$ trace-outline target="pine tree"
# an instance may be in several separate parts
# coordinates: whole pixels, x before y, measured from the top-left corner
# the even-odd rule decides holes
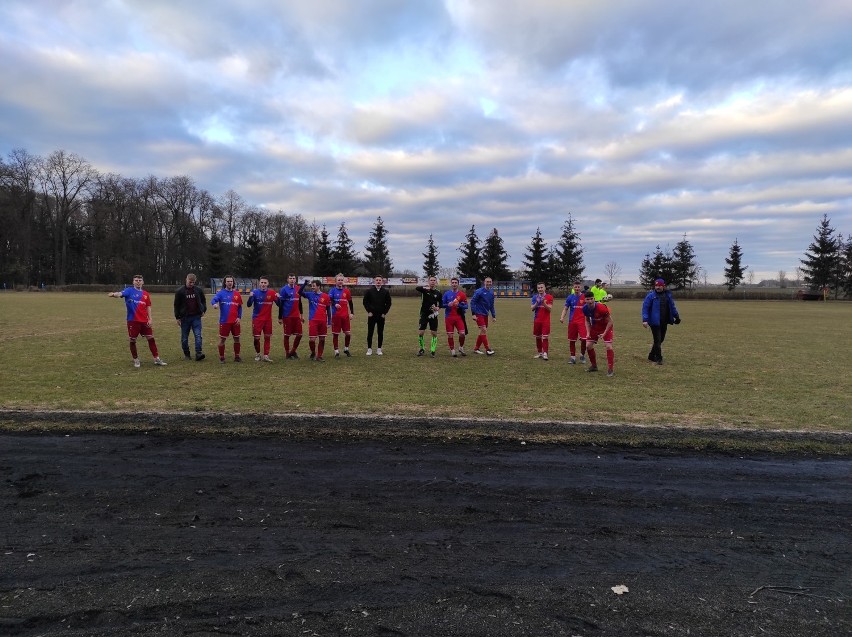
[[[658,244],[652,257],[647,252],[642,262],[639,273],[641,285],[647,289],[652,289],[655,278],[663,278],[667,283],[671,281],[673,277],[673,257],[668,251],[664,252]]]
[[[458,263],[457,268],[458,277],[469,277],[479,280],[481,272],[481,254],[480,241],[476,233],[474,224],[472,225],[467,235],[464,243],[459,247],[462,257]]]
[[[691,287],[698,277],[698,265],[695,260],[695,255],[694,250],[684,234],[683,239],[677,243],[673,251],[672,258],[672,283],[675,290]]]
[[[381,217],[379,216],[366,244],[364,252],[364,264],[369,274],[373,276],[380,275],[386,277],[392,273],[392,263],[389,253],[387,242],[387,231],[385,228]]]
[[[333,257],[328,230],[324,224],[316,243],[314,266],[314,274],[317,276],[333,276],[337,272],[333,266]]]
[[[568,219],[564,222],[560,238],[552,252],[551,272],[554,286],[570,289],[575,280],[581,279],[584,271],[583,254],[583,249],[580,243],[580,238],[574,227],[573,219],[569,213]]]
[[[240,247],[238,257],[238,270],[241,275],[245,277],[256,277],[261,276],[266,267],[265,263],[264,250],[259,237],[256,232],[251,232],[245,239],[244,243]]]
[[[534,286],[539,282],[550,283],[549,278],[549,258],[546,242],[543,240],[540,229],[538,227],[524,256],[523,265],[526,268],[531,285]]]
[[[226,266],[224,256],[224,246],[216,231],[211,236],[208,246],[207,263],[205,270],[208,277],[219,277],[223,276],[226,270]]]
[[[824,215],[815,235],[805,255],[805,259],[800,260],[803,266],[805,283],[811,287],[817,289],[836,287],[838,282],[837,277],[841,255],[841,238],[835,235],[835,229],[830,226],[830,220],[827,215]]]
[[[847,235],[846,241],[842,249],[840,287],[847,297],[852,297],[852,235]]]
[[[483,278],[489,276],[495,281],[506,281],[511,280],[512,276],[507,264],[509,256],[505,250],[502,238],[498,235],[498,231],[495,227],[486,239],[483,248],[481,257],[481,269]]]
[[[353,249],[354,243],[349,237],[345,222],[341,222],[338,231],[337,237],[332,250],[331,267],[331,275],[341,272],[345,274],[350,274],[354,272],[357,260],[357,256]]]
[[[748,266],[742,266],[742,251],[736,238],[730,249],[729,257],[724,260],[727,266],[724,270],[725,283],[729,291],[733,290],[743,281],[744,273]]]
[[[437,276],[440,268],[438,260],[438,250],[433,239],[433,235],[430,234],[429,239],[427,243],[426,252],[422,255],[424,258],[423,270],[426,277]]]

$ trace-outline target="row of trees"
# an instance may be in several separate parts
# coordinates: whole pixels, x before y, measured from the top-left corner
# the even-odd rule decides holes
[[[129,178],[113,173],[99,173],[85,159],[60,149],[43,158],[15,148],[0,165],[0,278],[12,284],[121,283],[133,272],[143,272],[151,283],[178,284],[189,270],[210,277],[227,271],[250,276],[262,272],[280,276],[292,271],[325,274],[417,276],[413,271],[395,271],[388,247],[388,230],[379,216],[360,255],[343,221],[333,241],[327,228],[306,221],[301,215],[272,212],[247,204],[233,189],[218,197],[196,186],[190,176]],[[458,249],[458,260],[450,267],[440,267],[438,249],[431,234],[423,254],[423,275],[448,276],[452,273],[481,280],[487,275],[497,280],[523,279],[544,282],[554,288],[566,288],[584,274],[583,249],[575,221],[569,213],[556,240],[550,247],[538,227],[522,257],[522,269],[513,272],[508,265],[509,255],[496,227],[481,241],[472,225]],[[851,295],[852,238],[842,239],[825,216],[801,266],[806,284]],[[645,255],[640,267],[640,284],[650,288],[654,278],[662,275],[676,290],[697,284],[702,271],[686,235],[671,249],[659,247]],[[742,262],[742,250],[735,239],[725,269],[726,282],[731,291],[741,284],[747,267]],[[608,262],[600,275],[612,281],[622,272],[618,263]]]

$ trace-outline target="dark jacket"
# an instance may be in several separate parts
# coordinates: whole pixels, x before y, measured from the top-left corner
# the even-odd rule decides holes
[[[174,314],[176,319],[182,319],[187,317],[187,301],[186,296],[189,289],[184,285],[176,291],[174,301]],[[206,313],[207,308],[205,295],[202,287],[197,284],[192,288],[195,292],[199,310],[198,314],[192,315],[202,315]]]
[[[665,323],[670,324],[674,324],[679,315],[673,299],[672,292],[665,290],[659,294],[653,290],[646,295],[643,303],[642,312],[642,322],[654,326],[658,326],[662,323],[661,314],[666,317]]]
[[[365,293],[363,299],[363,305],[366,311],[375,315],[386,315],[390,310],[392,302],[389,290],[384,286],[378,290],[373,284]]]

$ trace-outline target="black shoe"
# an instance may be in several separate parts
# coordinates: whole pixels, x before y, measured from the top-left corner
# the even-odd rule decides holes
[[[425,350],[421,348],[417,353],[417,354],[415,355],[419,357],[424,355],[425,354]]]
[[[433,358],[437,357],[436,356],[436,352],[432,351],[431,350],[430,355]]]
[[[196,354],[195,359],[197,361],[201,361],[205,359],[206,357],[204,353],[202,352],[200,352]]]
[[[241,356],[235,356],[234,361],[234,362],[239,363],[243,362]]]
[[[297,352],[293,351],[290,356],[293,359],[298,360],[299,358]]]
[[[351,357],[351,354],[349,349],[344,349],[344,352],[345,356],[350,357]]]
[[[598,370],[597,366],[593,366],[591,367],[590,367],[585,371],[590,372],[597,372]]]
[[[191,356],[189,351],[184,351],[184,356],[185,360],[191,360]]]
[[[315,354],[313,353],[311,353],[309,357],[309,360],[315,360]]]

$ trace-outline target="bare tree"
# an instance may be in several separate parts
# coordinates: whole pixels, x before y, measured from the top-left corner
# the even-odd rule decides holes
[[[607,279],[609,285],[612,285],[614,280],[621,276],[623,269],[618,263],[614,261],[610,261],[605,264],[604,268],[604,272]]]
[[[787,286],[787,279],[786,272],[782,270],[779,270],[778,274],[779,286],[781,288],[786,288]]]

